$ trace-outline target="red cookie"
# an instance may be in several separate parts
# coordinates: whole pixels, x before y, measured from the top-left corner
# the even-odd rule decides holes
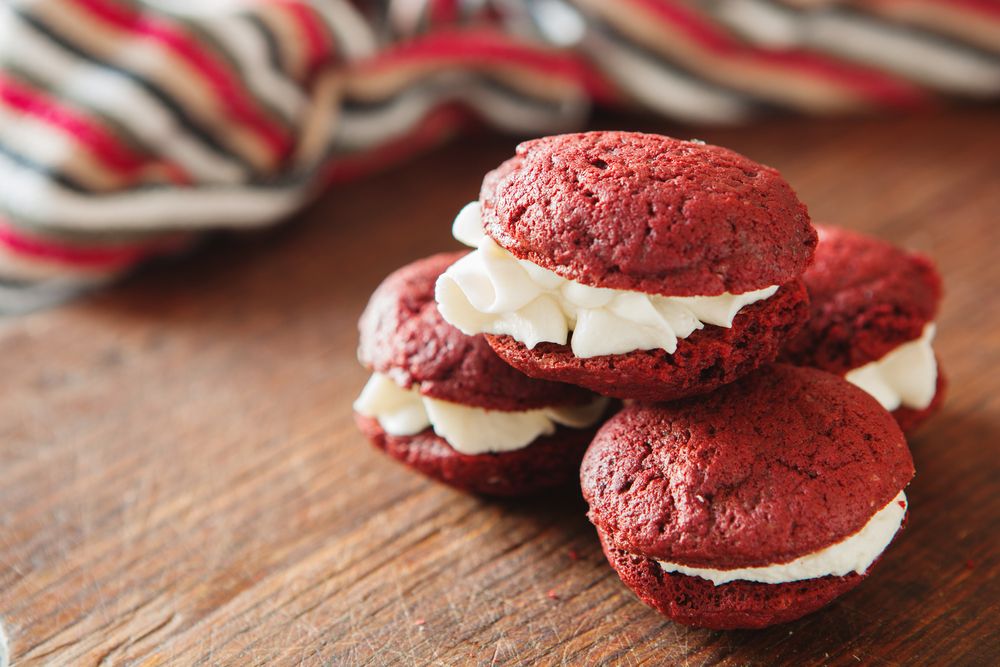
[[[796,280],[809,264],[817,241],[806,208],[778,172],[725,148],[658,135],[629,132],[593,132],[545,137],[518,145],[515,156],[485,177],[480,194],[483,221],[488,235],[517,257],[531,261],[566,278],[593,286],[675,296],[701,296],[747,292]]]
[[[568,408],[592,405],[598,397],[575,386],[528,378],[499,359],[482,336],[468,337],[442,320],[433,299],[434,282],[441,272],[466,253],[441,253],[405,266],[387,277],[374,293],[360,320],[359,358],[366,367],[391,381],[387,385],[394,401],[405,400],[419,409],[425,399],[443,401],[445,405],[476,409],[476,414],[508,416],[548,408]],[[413,432],[391,434],[376,415],[360,412],[361,398],[354,409],[357,424],[373,444],[404,463],[433,478],[464,490],[493,495],[522,495],[575,480],[581,456],[600,421],[583,429],[553,424],[555,431],[528,444],[504,451],[464,454],[435,432],[436,424]]]
[[[374,445],[392,457],[431,478],[463,491],[492,496],[512,497],[531,494],[547,489],[576,484],[579,473],[579,463],[593,436],[595,428],[579,429],[559,427],[553,435],[539,438],[528,447],[498,454],[465,455],[457,451],[429,428],[413,436],[393,436],[385,432],[376,419],[365,417],[355,412],[355,423]]]
[[[532,351],[509,336],[485,336],[491,346],[507,363],[529,375],[582,386],[603,395],[649,401],[666,401],[708,392],[737,379],[777,356],[782,344],[799,329],[808,314],[808,303],[804,286],[800,280],[783,287],[772,297],[744,308],[735,319],[731,328],[710,326],[678,341],[676,350],[672,355],[662,350],[642,350],[627,354],[586,358],[576,357],[568,346],[541,342]]]
[[[623,132],[593,132],[542,138],[519,145],[515,156],[485,177],[479,200],[484,233],[513,257],[572,281],[571,289],[602,288],[624,297],[673,298],[653,316],[650,308],[616,302],[599,315],[611,336],[597,332],[593,339],[612,338],[633,325],[661,317],[651,328],[684,329],[683,318],[665,314],[687,309],[693,297],[722,299],[775,288],[779,291],[749,301],[720,322],[697,316],[703,327],[678,336],[676,351],[672,343],[598,344],[583,352],[581,323],[574,302],[567,317],[572,330],[567,341],[550,337],[531,347],[507,329],[483,328],[493,349],[509,363],[532,377],[570,382],[609,396],[665,401],[710,391],[773,360],[784,342],[795,333],[808,314],[807,295],[798,279],[812,259],[816,238],[805,207],[778,172],[724,148],[657,135]],[[596,293],[576,291],[588,300]]]
[[[902,346],[919,341],[937,314],[942,293],[941,279],[932,261],[924,255],[908,252],[889,243],[854,231],[826,225],[817,226],[820,240],[813,264],[803,276],[809,293],[812,313],[810,319],[797,336],[787,343],[781,358],[795,364],[811,366],[851,378],[850,372],[882,359]],[[939,369],[935,377],[927,376],[928,387],[935,387],[929,405],[901,405],[892,412],[904,430],[909,431],[938,409],[943,400],[946,381]]]
[[[860,583],[864,577],[855,574],[839,577],[829,577],[779,584],[736,581],[720,586],[699,577],[665,573],[655,560],[614,547],[603,532],[598,530],[599,539],[606,557],[621,579],[642,601],[677,622],[685,625],[715,629],[755,629],[796,620],[825,606]]]
[[[582,491],[590,507],[588,515],[601,536],[608,559],[621,577],[643,600],[678,622],[712,628],[754,628],[794,619],[815,610],[860,582],[882,550],[874,551],[862,573],[802,570],[808,560],[840,564],[852,562],[840,545],[850,537],[867,535],[873,518],[885,511],[902,521],[904,508],[896,509],[893,502],[913,476],[913,462],[898,424],[871,396],[838,377],[818,370],[778,364],[762,369],[707,396],[665,404],[636,404],[625,408],[602,427],[585,456],[581,472]],[[748,569],[758,573],[716,585],[705,573]],[[665,571],[656,561],[701,572]]]

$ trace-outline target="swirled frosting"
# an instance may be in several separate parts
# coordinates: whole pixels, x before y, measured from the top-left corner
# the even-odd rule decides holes
[[[382,428],[391,435],[402,436],[416,434],[430,427],[455,450],[470,455],[510,451],[526,447],[540,437],[553,434],[559,424],[574,428],[586,428],[597,422],[606,410],[608,399],[600,397],[585,405],[551,407],[525,411],[506,411],[488,410],[435,399],[421,395],[418,388],[403,389],[384,374],[374,373],[353,406],[358,413],[377,420]]]
[[[849,371],[845,376],[848,381],[864,390],[875,398],[890,412],[902,406],[918,410],[926,409],[932,401],[936,392],[937,376],[937,364],[932,344],[936,329],[932,322],[924,327],[921,337],[899,346],[880,359]]]
[[[477,249],[449,268],[436,282],[436,298],[440,312],[447,321],[468,335],[485,333],[511,336],[531,349],[543,341],[564,345],[569,341],[574,355],[581,358],[627,353],[637,350],[662,349],[672,354],[676,351],[677,341],[708,325],[731,327],[734,318],[743,307],[770,297],[779,289],[777,285],[741,294],[726,293],[714,296],[672,297],[633,291],[592,287],[562,277],[529,261],[518,259],[485,234],[478,202],[472,202],[462,209],[453,224],[453,235],[460,241]]]
[[[852,572],[864,574],[890,543],[899,529],[906,512],[907,502],[904,492],[900,491],[896,497],[874,515],[862,529],[845,539],[831,546],[788,562],[766,566],[720,570],[711,568],[691,567],[675,563],[657,561],[665,572],[699,577],[713,582],[716,586],[738,580],[772,584],[777,584],[831,576],[844,576]]]

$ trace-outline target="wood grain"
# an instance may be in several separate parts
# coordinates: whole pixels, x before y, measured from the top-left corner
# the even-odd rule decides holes
[[[645,126],[731,146],[784,171],[816,218],[864,229],[935,256],[948,289],[936,345],[952,383],[946,409],[911,442],[919,474],[910,488],[912,520],[873,578],[829,608],[799,622],[759,632],[707,632],[674,626],[635,600],[606,564],[578,498],[557,496],[503,503],[464,496],[410,473],[370,448],[351,425],[350,404],[366,378],[355,359],[355,323],[368,295],[386,273],[407,261],[455,245],[448,224],[461,205],[476,196],[481,174],[509,154],[515,140],[491,135],[465,139],[390,172],[328,193],[295,223],[277,231],[213,242],[193,256],[143,271],[123,284],[68,307],[0,322],[0,574],[0,612],[16,665],[691,664],[1000,665],[1000,485],[1000,308],[996,299],[1000,278],[1000,126],[995,108],[907,118],[830,121],[783,120],[735,130]],[[635,120],[603,119],[604,125],[635,126]]]

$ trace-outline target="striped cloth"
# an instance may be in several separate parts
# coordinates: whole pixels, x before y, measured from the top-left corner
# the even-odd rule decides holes
[[[517,134],[545,134],[580,127],[594,104],[644,109],[683,121],[731,123],[771,112],[829,114],[918,107],[946,97],[995,99],[1000,93],[1000,0],[970,0],[405,0],[0,0],[0,312],[18,312],[60,300],[117,276],[150,257],[185,250],[207,229],[257,227],[283,220],[331,182],[353,178],[446,139],[475,121]]]

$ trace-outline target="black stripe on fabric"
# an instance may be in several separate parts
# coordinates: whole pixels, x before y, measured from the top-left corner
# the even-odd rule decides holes
[[[45,279],[38,281],[26,280],[22,281],[0,276],[0,316],[17,316],[52,307],[71,300],[98,287],[100,283],[72,282],[67,280]]]
[[[464,83],[465,88],[487,89],[511,99],[512,103],[530,107],[550,114],[554,120],[567,118],[562,101],[553,101],[528,96],[502,82],[484,73],[470,73],[469,81]],[[341,106],[341,117],[373,115],[387,111],[421,84],[405,88],[388,98],[373,102],[366,101],[354,103],[346,101]],[[406,128],[400,136],[406,136],[430,114],[443,103],[457,102],[475,112],[482,117],[480,112],[471,104],[456,94],[458,90],[449,90],[447,84],[438,84],[437,98],[434,105],[412,125]],[[353,156],[363,152],[356,149],[346,149],[331,145],[318,162],[326,166],[335,158]],[[587,96],[582,96],[579,101],[590,104]],[[433,85],[425,81],[422,85],[426,86]],[[484,117],[485,122],[490,122]]]
[[[259,94],[250,81],[248,69],[237,56],[229,52],[226,46],[219,42],[213,34],[203,28],[197,22],[168,15],[163,15],[168,19],[176,22],[196,36],[197,40],[202,42],[210,48],[213,55],[224,62],[228,70],[227,74],[238,82],[241,93],[249,99],[259,114],[268,121],[280,127],[290,134],[294,134],[297,129],[294,125],[294,120],[275,107],[267,96]],[[279,70],[279,75],[283,78],[288,78]]]
[[[146,14],[151,14],[181,33],[197,42],[208,46],[212,56],[224,62],[229,74],[242,71],[241,65],[235,57],[207,30],[196,20],[170,12],[155,5],[144,5],[140,12]]]
[[[33,217],[27,217],[21,213],[16,213],[0,200],[0,217],[7,226],[26,234],[50,240],[56,240],[77,245],[96,246],[111,244],[136,244],[164,238],[172,234],[172,230],[165,231],[159,230],[85,229],[61,226],[49,226],[47,220],[39,220]],[[127,194],[132,191],[128,190],[106,194],[95,193],[91,191],[86,194],[95,200],[102,198],[112,198],[117,194]]]
[[[5,156],[20,166],[36,173],[62,186],[68,190],[85,195],[95,200],[112,200],[119,196],[125,197],[173,190],[179,198],[189,193],[224,193],[233,194],[263,190],[291,190],[310,181],[315,175],[312,171],[305,172],[299,171],[276,177],[267,177],[244,183],[230,185],[200,184],[190,187],[181,187],[168,183],[144,183],[125,189],[102,192],[90,189],[64,173],[33,161],[0,144],[0,155]],[[82,233],[86,238],[99,237],[106,231],[87,231]],[[30,228],[37,228],[30,220],[23,220]],[[120,238],[119,230],[112,230],[113,238]],[[196,225],[191,229],[200,229],[203,225]],[[7,217],[14,217],[9,212]],[[4,208],[0,203],[0,211]]]
[[[591,18],[589,23],[592,30],[614,43],[616,47],[639,55],[678,78],[716,93],[728,95],[737,99],[746,105],[749,114],[758,116],[771,115],[786,115],[797,110],[771,101],[762,97],[706,79],[695,72],[667,59],[661,54],[648,48],[644,45],[633,41],[615,27],[601,20]]]
[[[279,45],[275,37],[271,31],[259,17],[253,14],[247,14],[244,19],[253,29],[259,33],[266,45],[267,49],[267,58],[273,69],[279,73],[284,78],[289,78],[288,71],[283,62]]]
[[[974,58],[988,60],[1000,65],[1000,54],[988,50],[977,45],[964,42],[955,37],[909,24],[895,23],[866,12],[861,8],[851,8],[846,6],[826,9],[821,13],[837,16],[887,32],[905,36]]]
[[[866,11],[862,4],[851,6],[843,5],[818,7],[813,9],[802,9],[777,0],[754,0],[759,4],[765,5],[791,18],[796,18],[813,14],[818,16],[829,15],[836,15],[875,27],[880,30],[911,36],[922,41],[936,43],[946,49],[963,52],[967,55],[1000,62],[1000,53],[973,43],[963,41],[951,33],[937,32],[932,29],[910,23],[898,22],[886,16],[873,11]]]
[[[75,112],[87,117],[93,122],[109,131],[118,141],[126,146],[131,152],[143,157],[156,157],[157,153],[129,128],[122,125],[115,119],[96,109],[73,93],[60,90],[60,103],[70,108]],[[0,63],[8,74],[46,97],[54,97],[54,92],[46,83],[40,80],[31,73],[16,65],[4,65]]]
[[[241,91],[253,104],[257,111],[269,121],[279,126],[286,131],[293,132],[294,128],[290,126],[290,120],[284,114],[274,107],[266,97],[259,95],[249,81],[247,69],[239,58],[220,42],[212,31],[208,30],[197,20],[153,6],[144,6],[143,12],[153,14],[193,37],[195,42],[208,48],[210,55],[224,64],[227,76],[236,80]],[[227,17],[230,21],[241,20],[244,14],[232,14]],[[225,29],[224,23],[220,31]]]
[[[211,131],[200,126],[198,122],[187,113],[185,109],[158,86],[134,73],[98,59],[62,37],[43,23],[18,8],[14,8],[20,18],[52,43],[82,60],[99,66],[103,69],[129,80],[141,87],[158,101],[190,135],[194,136],[203,144],[214,152],[245,167],[250,172],[254,171],[253,165],[223,145],[213,137]]]
[[[555,101],[545,98],[534,97],[527,94],[518,89],[508,85],[504,82],[490,74],[485,74],[477,82],[477,84],[516,100],[521,103],[533,106],[537,108],[544,109],[558,110],[564,107],[565,100]],[[591,99],[581,90],[581,101],[589,101]]]
[[[429,79],[418,80],[388,97],[377,100],[343,98],[340,108],[342,112],[357,113],[367,111],[376,112],[381,111],[395,104],[401,98],[419,87],[429,88],[446,98],[453,90],[457,90],[464,86],[477,86],[486,87],[514,99],[519,103],[542,109],[559,110],[562,106],[562,102],[556,102],[528,95],[498,79],[488,72],[468,71],[469,80],[462,83],[456,88],[454,83],[442,83]],[[454,74],[454,70],[449,70],[446,74]]]
[[[49,166],[38,163],[12,150],[0,142],[0,155],[5,156],[19,166],[58,184],[67,189],[81,194],[92,194],[93,191],[69,176]]]

